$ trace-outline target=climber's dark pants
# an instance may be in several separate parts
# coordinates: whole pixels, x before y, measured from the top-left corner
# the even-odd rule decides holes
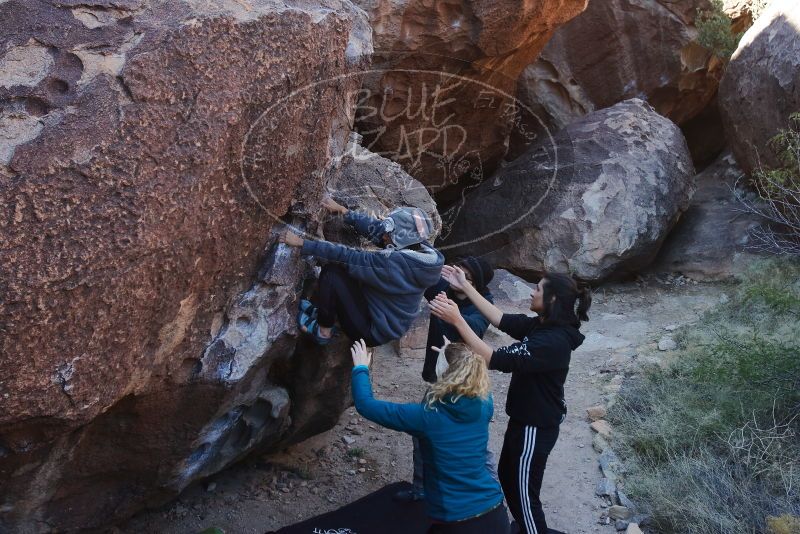
[[[354,341],[363,338],[368,347],[377,346],[370,334],[371,321],[366,300],[359,282],[350,276],[348,272],[342,266],[335,264],[327,264],[322,267],[318,282],[318,289],[313,300],[318,309],[318,324],[325,327],[332,327],[338,318],[341,328],[350,339]]]

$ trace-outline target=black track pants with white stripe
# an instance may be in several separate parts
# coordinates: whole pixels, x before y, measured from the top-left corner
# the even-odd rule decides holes
[[[559,426],[544,428],[525,425],[512,420],[508,423],[498,467],[498,473],[508,506],[523,534],[547,534],[547,526],[540,499],[540,490],[548,457],[558,438]]]

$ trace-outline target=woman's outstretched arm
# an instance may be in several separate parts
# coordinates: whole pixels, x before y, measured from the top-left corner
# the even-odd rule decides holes
[[[442,270],[442,277],[454,288],[464,293],[476,307],[480,312],[493,326],[498,327],[503,314],[503,312],[479,293],[477,289],[468,282],[462,269],[456,266],[445,265]]]
[[[351,349],[354,363],[352,374],[352,394],[356,410],[365,418],[387,428],[405,432],[415,435],[421,434],[424,429],[423,405],[419,404],[404,404],[381,401],[374,398],[370,381],[368,366],[371,358],[362,339],[354,343]]]
[[[428,304],[432,314],[455,327],[463,340],[471,350],[482,357],[488,367],[494,350],[478,336],[472,329],[461,314],[459,309],[455,302],[447,298],[446,294],[442,292]],[[490,303],[488,304],[499,312],[499,310]],[[502,318],[502,311],[500,315]],[[484,298],[483,300],[488,303]]]

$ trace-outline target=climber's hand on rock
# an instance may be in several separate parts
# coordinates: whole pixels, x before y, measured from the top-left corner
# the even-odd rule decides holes
[[[281,236],[280,234],[279,241],[293,247],[302,247],[304,243],[304,239],[294,233],[290,230],[286,230]]]
[[[354,342],[351,348],[351,353],[353,361],[354,366],[363,365],[369,366],[371,361],[371,355],[368,351],[365,343],[363,339],[357,340],[359,341]]]
[[[326,194],[322,200],[322,204],[324,208],[333,213],[337,213],[343,215],[348,211],[348,209],[336,202],[333,198]]]
[[[450,324],[455,324],[462,318],[457,304],[452,300],[448,298],[445,292],[441,292],[428,304],[432,314],[437,317]]]

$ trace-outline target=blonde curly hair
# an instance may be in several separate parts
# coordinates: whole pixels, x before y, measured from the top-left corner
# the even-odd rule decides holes
[[[454,403],[463,396],[468,397],[478,397],[484,399],[488,398],[490,386],[488,372],[483,359],[472,351],[463,343],[451,343],[445,349],[445,356],[449,365],[446,371],[438,381],[431,386],[426,395],[425,404],[426,408],[431,409],[435,403],[444,402],[445,398],[450,397],[447,401]]]

